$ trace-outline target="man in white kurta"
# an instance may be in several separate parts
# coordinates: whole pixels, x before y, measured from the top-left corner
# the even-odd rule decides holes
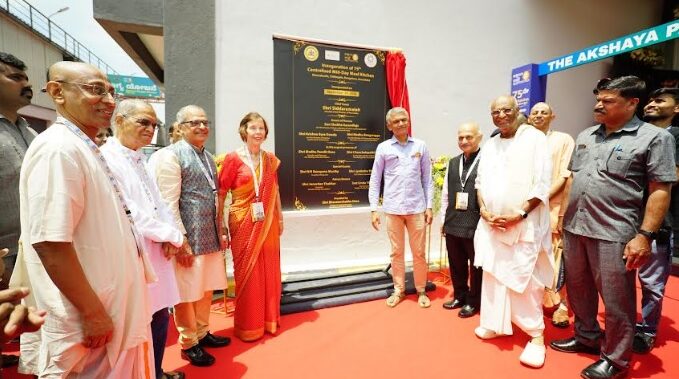
[[[543,333],[544,329],[542,302],[545,284],[551,283],[553,272],[551,262],[551,248],[548,201],[551,170],[551,164],[545,135],[528,124],[520,125],[516,119],[519,113],[515,98],[502,95],[491,104],[491,114],[500,134],[490,139],[484,146],[481,152],[476,185],[481,213],[474,240],[476,254],[474,265],[483,268],[480,326],[474,331],[479,338],[486,339],[512,334],[512,321],[532,337],[520,357],[520,362],[533,367],[541,367],[544,363],[545,351]]]
[[[143,237],[143,243],[159,281],[148,284],[152,316],[151,326],[156,374],[158,378],[173,378],[182,376],[177,372],[163,372],[161,365],[163,359],[169,320],[168,308],[173,306],[179,302],[179,296],[172,258],[176,251],[184,243],[184,237],[177,227],[173,215],[161,197],[156,184],[147,168],[146,158],[140,148],[150,143],[157,127],[156,113],[150,105],[140,100],[123,100],[117,107],[113,117],[115,136],[111,138],[100,148],[119,184],[134,219],[137,229]]]
[[[149,325],[151,318],[147,301],[146,278],[154,279],[153,271],[144,263],[145,253],[137,247],[131,223],[98,151],[92,140],[100,128],[108,125],[115,103],[111,95],[113,90],[105,75],[93,66],[75,62],[58,62],[50,68],[47,92],[54,100],[59,116],[55,124],[36,138],[28,150],[20,174],[20,200],[22,232],[19,258],[21,262],[14,271],[16,284],[33,284],[32,289],[37,307],[47,310],[46,322],[41,330],[35,375],[42,378],[151,378],[155,375],[151,358]]]

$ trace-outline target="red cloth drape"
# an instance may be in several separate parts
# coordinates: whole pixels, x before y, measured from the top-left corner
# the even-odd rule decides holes
[[[405,74],[406,60],[404,55],[400,52],[388,52],[386,58],[386,77],[387,89],[392,107],[402,107],[407,110],[410,116],[410,123],[408,133],[412,135],[412,115],[410,111],[408,91]]]

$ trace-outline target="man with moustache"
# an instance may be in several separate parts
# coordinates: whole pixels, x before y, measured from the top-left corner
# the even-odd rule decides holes
[[[226,236],[222,226],[222,211],[217,210],[218,185],[216,168],[213,156],[203,147],[209,135],[211,125],[204,110],[196,105],[189,105],[180,109],[177,114],[177,122],[180,126],[183,139],[167,148],[167,154],[153,154],[150,164],[154,169],[157,183],[163,198],[167,203],[180,230],[185,236],[184,243],[176,257],[175,273],[179,290],[180,301],[174,308],[174,319],[179,335],[179,342],[181,346],[181,357],[196,366],[209,366],[215,363],[215,357],[205,351],[203,347],[223,347],[230,343],[230,338],[214,335],[209,332],[209,318],[213,290],[226,288],[226,274],[224,252],[226,245]]]
[[[408,231],[408,238],[413,258],[413,275],[418,298],[418,305],[423,308],[428,308],[431,304],[425,290],[428,269],[425,257],[425,225],[432,223],[432,198],[433,190],[430,155],[425,143],[408,135],[409,115],[405,108],[395,107],[388,111],[386,117],[387,127],[393,134],[392,138],[379,144],[376,150],[369,185],[369,199],[371,211],[371,224],[375,230],[379,230],[380,220],[377,210],[381,184],[384,179],[383,199],[382,207],[386,215],[387,232],[391,246],[391,265],[394,290],[386,302],[387,306],[394,307],[405,298],[405,232]]]
[[[675,240],[679,235],[677,231],[679,224],[679,187],[673,186],[671,192],[670,207],[661,227],[651,245],[651,253],[647,262],[639,268],[638,276],[642,292],[641,307],[641,322],[636,323],[636,331],[632,347],[633,352],[643,354],[650,352],[654,346],[662,310],[663,299],[672,264],[672,245],[671,241],[673,229]],[[668,131],[673,135],[675,143],[674,155],[676,164],[679,160],[679,127],[673,126],[672,121],[679,112],[679,88],[662,88],[651,92],[648,103],[644,108],[644,120],[655,126]],[[676,170],[679,174],[679,166]]]
[[[479,208],[474,185],[476,178],[476,169],[478,164],[479,146],[483,136],[477,123],[469,122],[458,126],[458,146],[463,153],[449,161],[443,185],[441,199],[442,219],[442,232],[445,236],[453,288],[453,299],[442,304],[445,309],[452,309],[461,308],[457,315],[462,318],[470,317],[479,312],[481,291],[482,269],[473,265],[475,253],[473,240],[475,231],[479,220]]]
[[[557,228],[559,211],[562,202],[565,184],[570,174],[568,167],[574,147],[574,140],[570,135],[551,129],[551,123],[556,117],[550,105],[544,102],[538,102],[531,109],[528,120],[531,125],[546,135],[549,149],[552,167],[551,182],[549,193],[550,227],[552,234],[552,244],[553,248],[561,245],[561,236]],[[559,273],[558,270],[555,274],[555,280],[547,285],[545,298],[552,297],[558,306],[552,316],[552,324],[563,329],[569,325],[568,309],[566,299],[566,291],[563,287],[559,288],[552,288],[553,284],[557,284]],[[560,254],[555,260],[561,261]]]
[[[148,284],[152,316],[151,327],[155,365],[156,379],[166,378],[181,379],[185,375],[180,372],[163,372],[161,364],[164,355],[169,319],[169,308],[179,302],[179,295],[172,259],[178,248],[187,242],[177,227],[173,215],[161,197],[158,189],[146,165],[146,157],[140,149],[150,143],[158,126],[155,112],[149,104],[141,100],[126,99],[118,104],[112,118],[115,134],[101,148],[102,153],[119,183],[138,230],[143,238],[144,247],[149,254],[149,258],[159,281]]]
[[[20,233],[19,206],[19,174],[25,153],[36,134],[25,119],[17,114],[19,109],[30,104],[33,94],[26,71],[27,67],[23,62],[11,54],[0,52],[0,183],[0,207],[3,211],[4,217],[0,218],[0,248],[9,248],[9,253],[3,258],[5,265],[5,270],[0,281],[0,289],[6,289],[15,263]]]
[[[0,273],[0,289],[7,289],[16,260],[20,233],[19,204],[19,174],[23,158],[29,145],[37,133],[30,128],[28,122],[17,113],[20,108],[30,104],[33,94],[26,71],[27,67],[23,62],[11,54],[0,52],[0,183],[0,207],[4,212],[4,217],[0,218],[0,248],[8,248],[8,253],[2,257],[4,268]],[[18,364],[18,357],[14,355],[2,355],[1,362],[2,368]]]
[[[480,339],[489,339],[512,334],[512,322],[531,337],[520,357],[520,362],[528,366],[538,368],[543,366],[545,358],[544,327],[542,304],[545,286],[553,280],[553,269],[549,221],[548,199],[551,177],[551,164],[545,135],[528,124],[520,125],[517,119],[519,112],[516,100],[510,96],[500,96],[491,103],[491,116],[500,133],[486,143],[481,153],[476,182],[477,195],[481,217],[474,236],[475,258],[474,265],[483,268],[480,325],[474,331]]]
[[[55,103],[58,114],[56,122],[33,141],[25,156],[20,177],[20,196],[22,236],[13,282],[31,285],[37,307],[47,310],[45,326],[41,330],[34,374],[40,377],[145,378],[154,373],[151,359],[148,302],[145,282],[156,279],[146,254],[138,239],[133,220],[127,214],[129,209],[107,164],[93,140],[100,128],[108,126],[115,107],[114,91],[105,74],[89,64],[77,62],[57,62],[49,68],[46,91]]]
[[[567,181],[566,196],[562,205],[566,286],[569,296],[571,308],[575,315],[575,337],[552,341],[550,345],[556,350],[571,353],[586,353],[600,356],[599,360],[582,370],[581,376],[587,378],[620,378],[626,376],[630,364],[635,328],[636,306],[635,269],[640,268],[648,259],[654,234],[660,227],[669,204],[671,183],[676,180],[674,152],[675,145],[671,135],[665,130],[640,121],[635,115],[638,104],[645,91],[645,82],[633,75],[600,81],[595,89],[596,99],[594,117],[600,124],[581,131],[576,140],[576,149],[569,167],[572,174]],[[601,329],[597,319],[599,294],[605,306],[605,334]],[[644,194],[645,187],[649,190],[646,200]]]

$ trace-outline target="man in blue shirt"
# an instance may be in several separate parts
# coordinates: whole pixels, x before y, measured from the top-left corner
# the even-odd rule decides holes
[[[427,265],[425,257],[425,226],[432,223],[432,196],[433,192],[430,155],[424,142],[409,136],[408,132],[409,120],[408,112],[403,108],[398,107],[390,109],[386,116],[387,127],[393,134],[392,138],[381,143],[377,147],[369,185],[369,199],[371,210],[372,227],[379,231],[380,219],[377,211],[381,184],[384,183],[382,206],[386,216],[386,224],[391,246],[391,263],[394,286],[394,292],[387,300],[388,307],[395,307],[405,296],[405,280],[404,239],[406,229],[413,258],[413,266],[415,286],[418,294],[418,303],[422,308],[430,307],[430,301],[426,295],[425,288],[427,277]]]

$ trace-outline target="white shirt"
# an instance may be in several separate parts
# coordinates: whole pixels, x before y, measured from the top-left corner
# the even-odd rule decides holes
[[[42,344],[40,356],[55,357],[71,346],[82,343],[83,334],[79,311],[63,295],[49,277],[32,245],[41,242],[71,242],[88,281],[112,319],[114,327],[112,339],[106,346],[108,358],[112,368],[122,352],[146,342],[150,316],[143,265],[127,218],[108,177],[90,147],[66,127],[60,117],[57,122],[36,138],[27,151],[21,170],[20,189],[22,244],[26,278],[22,281],[34,284],[32,288],[38,308],[47,310],[47,319],[41,330]],[[39,365],[47,363],[47,358],[39,358]]]
[[[479,222],[475,235],[475,258],[474,265],[492,273],[498,281],[517,292],[523,292],[533,275],[543,284],[550,284],[553,277],[552,265],[551,234],[549,223],[548,198],[551,179],[551,161],[545,135],[531,126],[525,124],[520,126],[513,139],[503,139],[499,135],[492,138],[486,143],[481,151],[476,180],[476,189],[480,192],[486,208],[493,214],[517,214],[525,200],[536,198],[542,202],[522,220],[503,231],[490,227],[483,218]]]
[[[163,183],[161,191],[163,199],[169,207],[180,230],[184,234],[188,233],[182,222],[179,207],[179,200],[181,193],[181,168],[177,157],[172,150],[168,146],[157,151],[149,158],[149,170],[154,174],[153,177],[157,183]]]
[[[183,235],[177,227],[172,213],[161,198],[156,184],[147,168],[145,155],[139,151],[134,151],[123,146],[117,138],[112,137],[100,148],[103,154],[120,185],[127,204],[132,214],[137,229],[143,237],[145,247],[151,263],[158,278],[157,282],[148,284],[152,312],[175,305],[179,302],[179,294],[172,261],[165,258],[162,246],[162,242],[168,242],[177,247],[181,247],[183,240]]]

